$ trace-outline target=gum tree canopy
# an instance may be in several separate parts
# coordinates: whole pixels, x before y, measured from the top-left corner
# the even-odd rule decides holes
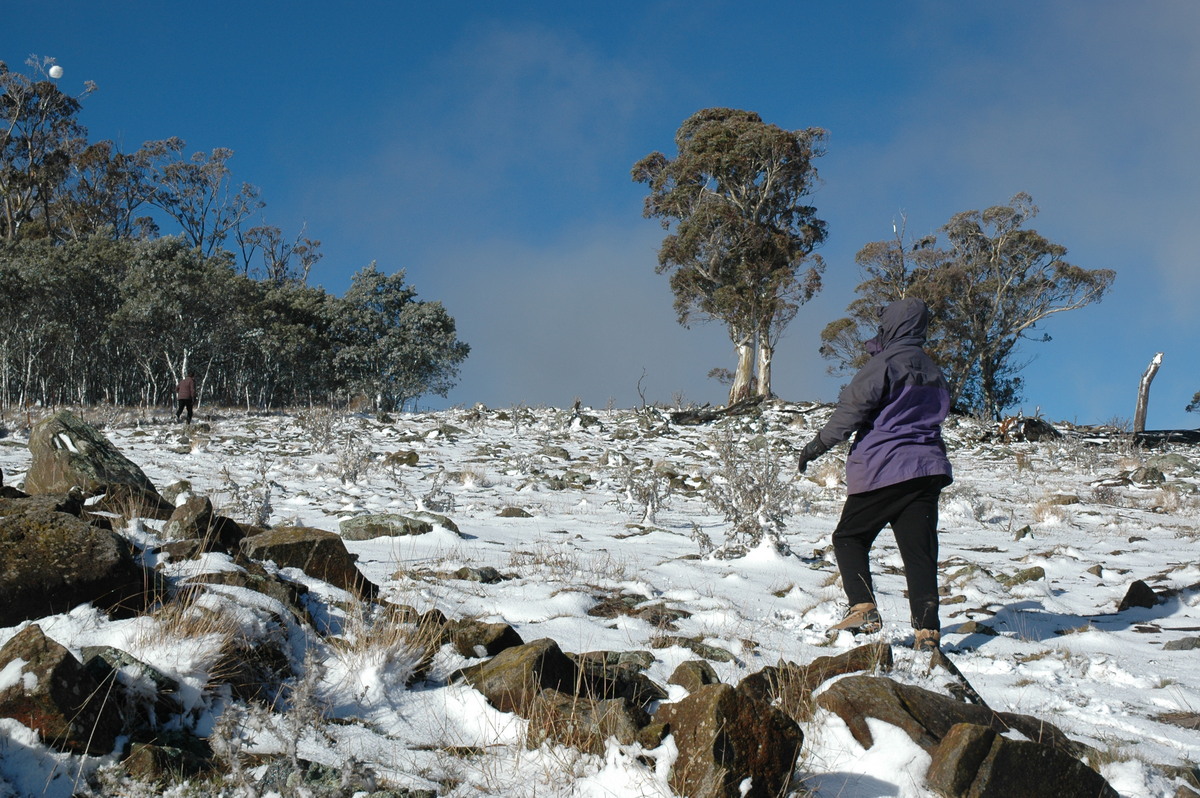
[[[827,132],[818,128],[789,131],[764,122],[755,112],[712,107],[695,113],[680,126],[675,138],[678,154],[675,160],[655,151],[633,166],[632,179],[650,186],[643,215],[659,219],[668,233],[659,249],[657,272],[669,274],[679,322],[686,327],[695,318],[724,322],[738,357],[728,401],[735,403],[755,392],[765,397],[771,394],[771,365],[778,338],[803,303],[820,290],[824,262],[812,251],[826,239],[826,225],[805,201],[818,177],[812,160],[822,154]]]
[[[1049,240],[1028,226],[1039,211],[1028,194],[1019,192],[1008,204],[957,213],[941,229],[945,245],[932,235],[906,246],[900,230],[895,240],[870,243],[858,253],[857,260],[865,280],[855,289],[859,296],[847,309],[848,317],[831,322],[822,333],[822,354],[835,362],[833,372],[856,367],[863,357],[861,342],[875,333],[875,309],[903,296],[921,297],[931,309],[929,352],[946,373],[956,408],[995,418],[1020,400],[1022,363],[1017,357],[1022,341],[1050,341],[1038,326],[1057,313],[1078,309],[1101,300],[1116,279],[1114,270],[1082,268],[1066,261],[1067,248]]]
[[[457,338],[456,323],[439,301],[418,301],[416,289],[407,284],[404,269],[387,276],[373,263],[355,274],[350,288],[338,303],[333,329],[336,346],[333,366],[346,386],[373,398],[378,410],[403,409],[406,403],[430,394],[445,397],[456,381],[459,367],[469,354],[471,347]]]

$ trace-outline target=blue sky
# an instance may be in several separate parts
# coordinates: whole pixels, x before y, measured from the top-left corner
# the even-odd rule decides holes
[[[721,326],[678,327],[665,277],[653,273],[661,227],[640,215],[646,189],[629,178],[631,164],[655,149],[672,155],[674,130],[694,111],[715,105],[748,109],[785,128],[824,127],[830,136],[813,202],[828,225],[826,288],[797,316],[776,354],[775,389],[786,400],[834,400],[839,386],[817,353],[819,330],[844,312],[859,278],[853,255],[866,243],[890,237],[893,222],[903,217],[914,235],[934,232],[956,212],[999,204],[1026,190],[1042,211],[1032,226],[1069,250],[1068,259],[1083,267],[1117,270],[1115,289],[1101,304],[1057,316],[1044,325],[1053,342],[1025,345],[1026,411],[1081,424],[1132,418],[1139,376],[1156,351],[1166,352],[1149,404],[1149,427],[1198,427],[1200,417],[1182,410],[1200,384],[1200,158],[1200,4],[1191,0],[970,3],[946,2],[510,2],[27,2],[15,0],[0,35],[0,58],[17,68],[30,53],[55,57],[64,68],[61,88],[76,93],[87,79],[99,84],[81,114],[93,140],[112,139],[131,151],[147,140],[179,135],[193,151],[230,147],[235,178],[261,188],[266,221],[294,235],[304,224],[326,253],[311,280],[340,295],[353,272],[373,261],[388,273],[403,267],[422,298],[443,301],[473,350],[446,404],[637,404],[640,389],[648,401],[722,402],[726,390],[705,376],[714,366],[733,367],[733,351]]]

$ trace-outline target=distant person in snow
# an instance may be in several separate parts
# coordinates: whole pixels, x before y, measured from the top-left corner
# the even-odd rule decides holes
[[[832,535],[833,547],[850,611],[831,631],[847,630],[857,634],[880,631],[883,623],[876,605],[869,559],[870,548],[883,527],[890,523],[903,561],[916,649],[937,649],[940,641],[939,600],[937,586],[937,527],[939,494],[953,479],[940,428],[949,411],[949,388],[941,371],[924,350],[929,313],[924,301],[906,297],[881,309],[879,334],[865,344],[872,357],[842,391],[832,417],[800,453],[798,464],[801,473],[816,458],[854,434],[846,465],[847,496],[839,522]]]
[[[177,383],[177,398],[178,402],[176,414],[176,421],[180,420],[181,414],[186,410],[186,420],[189,425],[192,421],[194,402],[196,397],[195,384],[193,375],[188,371],[183,378]]]

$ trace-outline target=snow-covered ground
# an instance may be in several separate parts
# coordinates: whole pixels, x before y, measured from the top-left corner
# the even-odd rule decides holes
[[[841,446],[798,475],[793,456],[829,413],[825,406],[776,404],[762,415],[691,427],[672,425],[655,409],[583,411],[598,422],[584,426],[569,411],[533,408],[465,409],[393,416],[201,414],[192,430],[143,415],[138,423],[111,418],[105,434],[162,489],[182,478],[240,520],[261,512],[272,525],[299,524],[337,531],[341,520],[363,513],[436,511],[450,518],[460,529],[347,543],[363,571],[391,601],[462,617],[511,623],[526,641],[551,637],[567,652],[650,650],[655,658],[647,674],[660,685],[693,651],[663,642],[664,634],[693,638],[728,653],[712,666],[730,683],[782,659],[802,664],[856,645],[848,634],[829,642],[824,631],[845,609],[828,542],[844,497]],[[1101,773],[1124,796],[1171,796],[1177,787],[1160,767],[1200,763],[1200,731],[1167,721],[1200,714],[1200,667],[1184,641],[1200,636],[1200,448],[1182,446],[1142,452],[1121,439],[1093,442],[1078,434],[1041,444],[985,441],[986,425],[954,418],[945,427],[956,478],[940,507],[944,642],[962,671],[992,708],[1042,717],[1107,755]],[[302,629],[290,630],[291,654],[308,665],[311,691],[326,720],[278,715],[253,722],[204,689],[214,656],[199,630],[185,646],[160,617],[111,621],[86,606],[39,622],[48,635],[78,654],[85,645],[105,644],[124,649],[185,684],[191,724],[203,735],[225,726],[252,751],[279,751],[294,743],[305,759],[342,767],[353,756],[390,784],[455,796],[669,796],[670,742],[647,755],[612,743],[603,757],[551,745],[525,750],[524,720],[494,710],[470,686],[444,684],[452,670],[472,662],[444,647],[427,681],[403,687],[416,662],[405,646],[335,646]],[[922,780],[929,758],[899,730],[875,729],[876,745],[864,751],[836,717],[820,712],[806,725],[795,796],[928,796]],[[751,469],[773,457],[793,489],[784,535],[790,554],[765,545],[731,560],[704,555],[704,538],[720,546],[731,526],[705,497],[731,441]],[[74,778],[109,761],[55,753],[13,720],[0,719],[0,795],[70,796]],[[873,552],[885,638],[896,645],[896,678],[944,692],[945,678],[926,674],[912,653],[900,558],[888,531]],[[589,616],[598,598],[630,593],[687,613],[671,632],[635,616]],[[353,639],[356,620],[336,589],[287,571],[327,601],[312,608],[319,622]],[[18,484],[29,463],[25,431],[11,423],[0,453],[6,484]],[[261,599],[232,588],[205,600],[227,601],[252,635]],[[1143,579],[1165,598],[1158,607],[1117,611],[1133,581]],[[172,577],[233,566],[226,557],[163,564]],[[491,584],[452,577],[456,569],[492,566],[508,578]],[[1129,484],[1119,476],[1156,464],[1166,483]],[[152,545],[161,522],[147,521],[128,530]],[[1019,574],[1037,565],[1045,576],[1020,582]],[[415,466],[385,455],[416,451]],[[500,517],[504,508],[522,508],[530,517]],[[24,627],[0,629],[1,645]],[[648,518],[646,502],[662,503]]]

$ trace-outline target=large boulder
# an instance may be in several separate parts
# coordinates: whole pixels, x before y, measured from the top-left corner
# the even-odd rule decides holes
[[[551,689],[574,694],[577,686],[580,682],[578,669],[574,661],[562,652],[555,641],[546,638],[506,649],[487,662],[465,668],[458,672],[458,676],[484,695],[492,706],[503,712],[511,712],[527,719],[531,716],[534,702],[542,690]]]
[[[635,706],[644,709],[652,703],[666,699],[667,692],[642,672],[646,666],[644,662],[623,660],[620,652],[592,652],[578,656],[570,655],[577,665],[581,674],[579,692],[597,700],[622,699],[629,701]]]
[[[138,466],[123,455],[102,433],[67,410],[62,410],[38,423],[31,432],[29,443],[32,461],[25,477],[24,490],[30,494],[51,493],[66,493],[77,487],[87,496],[104,496],[102,504],[107,509],[127,515],[141,514],[165,521],[174,509],[159,494],[155,487]]]
[[[615,738],[621,745],[629,745],[638,741],[640,731],[649,724],[650,718],[645,711],[627,699],[621,698],[598,700],[548,688],[540,692],[531,704],[526,745],[533,750],[548,740],[571,746],[588,753],[603,755],[608,738]]]
[[[52,509],[46,497],[0,500],[0,627],[68,611],[79,604],[89,602],[117,616],[129,615],[141,611],[147,606],[155,581],[136,560],[132,546],[123,538],[110,531],[87,523],[74,515]]]
[[[688,660],[679,664],[667,680],[668,684],[681,686],[690,693],[696,692],[699,688],[707,685],[720,683],[720,680],[711,664],[704,660]]]
[[[653,720],[668,726],[679,751],[670,778],[671,789],[690,798],[774,798],[785,793],[803,742],[803,734],[795,722],[767,703],[725,684],[702,685],[678,703],[661,705]]]
[[[737,688],[779,708],[797,722],[805,722],[811,718],[813,705],[812,695],[821,684],[836,676],[863,671],[890,670],[893,664],[892,650],[888,643],[874,643],[857,647],[840,655],[818,657],[805,667],[783,660],[776,666],[769,666],[744,678]]]
[[[190,495],[175,507],[163,528],[162,535],[168,541],[192,540],[199,542],[199,550],[235,553],[245,533],[239,524],[228,518],[215,513],[210,500],[206,496]]]
[[[203,589],[202,585],[220,585],[252,590],[280,603],[296,621],[310,625],[315,625],[306,605],[305,597],[309,589],[295,582],[288,581],[268,572],[261,564],[252,561],[245,563],[245,570],[223,570],[204,573],[188,578],[184,584],[181,595],[186,599],[191,592]]]
[[[473,619],[461,619],[446,622],[445,626],[449,639],[459,654],[466,657],[477,658],[494,656],[506,649],[522,645],[524,641],[513,627],[506,623],[488,623]]]
[[[339,525],[342,538],[346,540],[355,541],[371,540],[380,537],[422,535],[433,531],[433,524],[427,521],[393,513],[380,513],[376,514],[364,514],[342,520]]]
[[[984,706],[962,703],[951,698],[916,686],[899,683],[889,678],[857,675],[836,681],[816,698],[817,705],[836,714],[846,723],[855,739],[866,749],[875,744],[867,722],[873,718],[900,728],[923,749],[932,754],[954,725],[964,723],[984,726],[1002,733],[1013,729],[1030,740],[1046,744],[1071,756],[1080,756],[1086,748],[1069,738],[1059,729],[1046,721],[1030,716],[994,711]]]
[[[110,701],[119,707],[125,730],[154,730],[166,723],[170,716],[180,710],[181,682],[138,659],[127,652],[110,646],[84,646],[81,651],[83,667],[110,695]]]
[[[210,530],[214,515],[212,503],[207,497],[193,494],[177,504],[162,530],[162,537],[166,540],[182,540],[203,538]]]
[[[949,731],[935,750],[927,776],[927,785],[946,798],[1010,798],[1017,795],[1026,798],[1119,798],[1118,794],[1101,775],[1078,760],[1059,750],[1039,743],[1005,738],[993,729],[973,724],[956,724]]]
[[[295,567],[312,577],[323,580],[365,599],[371,599],[378,595],[378,587],[363,576],[356,566],[354,556],[349,553],[341,537],[334,533],[310,527],[277,527],[277,528],[244,538],[240,543],[240,552],[252,560],[273,561],[281,568]]]
[[[101,685],[67,649],[44,635],[42,629],[35,624],[27,627],[11,639],[0,651],[0,717],[9,717],[40,733],[45,742],[63,751],[101,755],[110,754],[123,727],[116,701],[111,700],[110,690]]]

